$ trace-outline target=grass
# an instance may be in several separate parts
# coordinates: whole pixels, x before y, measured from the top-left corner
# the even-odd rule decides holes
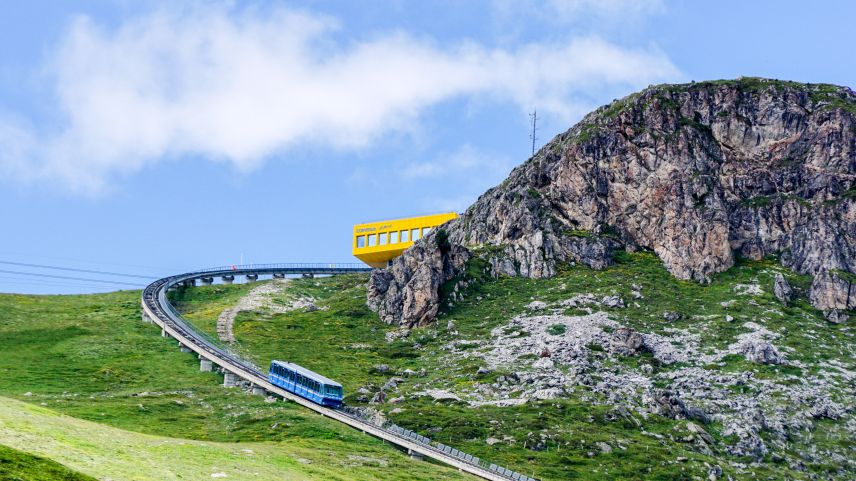
[[[664,333],[673,328],[697,331],[703,345],[721,350],[745,331],[744,322],[756,321],[780,335],[775,344],[801,367],[756,365],[736,355],[704,368],[713,372],[753,371],[755,376],[781,383],[800,382],[800,376],[817,374],[828,361],[853,371],[852,334],[847,326],[829,324],[804,298],[811,279],[785,271],[773,260],[741,261],[706,285],[674,279],[651,252],[619,253],[614,266],[598,272],[582,266],[564,267],[554,279],[486,278],[478,261],[468,267],[466,276],[477,278],[460,302],[443,311],[437,324],[411,331],[410,336],[387,343],[385,335],[393,330],[365,307],[365,275],[293,280],[273,302],[285,303],[296,297],[312,296],[323,310],[276,314],[263,309],[238,314],[235,327],[240,349],[262,366],[272,359],[291,360],[342,382],[349,405],[361,405],[393,377],[400,377],[388,396],[403,399],[375,406],[398,424],[491,461],[545,479],[706,479],[708,465],[718,464],[737,480],[752,476],[731,464],[752,462],[725,454],[721,447],[709,455],[682,441],[687,423],[657,416],[626,418],[617,414],[583,386],[577,386],[563,399],[528,403],[518,407],[471,407],[459,402],[436,402],[419,392],[432,387],[462,392],[514,373],[514,365],[479,374],[483,362],[476,356],[451,360],[446,347],[453,340],[483,340],[536,299],[551,304],[584,293],[622,296],[628,307],[608,311],[621,324],[644,332]],[[383,470],[338,474],[355,478],[446,479],[449,473],[429,463],[397,464],[399,454],[377,441],[286,403],[269,404],[242,391],[219,388],[220,375],[200,372],[194,356],[180,353],[174,341],[160,338],[158,330],[139,321],[138,291],[90,296],[0,296],[0,394],[89,421],[148,435],[246,447],[271,444],[284,452],[306,451],[305,460],[331,451],[337,460],[350,453],[372,458],[383,456],[391,464]],[[196,287],[173,294],[175,302],[193,323],[214,336],[218,313],[234,304],[252,285]],[[765,462],[750,469],[758,479],[834,478],[837,465],[817,459],[804,461],[806,472],[791,470],[787,463]],[[843,449],[841,422],[817,423],[811,443],[819,449]],[[781,271],[797,291],[796,301],[786,308],[772,296],[773,277]],[[675,368],[644,356],[624,356],[615,363],[633,368],[649,363],[656,373]],[[789,453],[806,448],[808,441],[798,436],[789,442]],[[724,442],[720,425],[705,426],[715,441]],[[672,322],[663,320],[663,311],[681,312],[683,318]],[[645,298],[634,303],[632,284],[639,286]],[[45,454],[61,462],[62,447]],[[445,326],[451,320],[459,334],[453,338]],[[466,352],[478,353],[479,344],[466,344]],[[608,443],[613,450],[605,454],[596,443]],[[321,476],[307,470],[304,477]]]
[[[8,481],[94,481],[96,479],[71,470],[60,464],[48,459],[30,454],[0,445],[0,479]]]
[[[434,479],[463,479],[455,470],[438,468],[426,463],[416,465],[405,456],[379,444],[372,446],[343,444],[339,441],[327,441],[276,443],[224,443],[179,439],[148,435],[108,427],[101,424],[61,415],[45,408],[0,397],[0,443],[40,456],[50,457],[78,471],[103,479],[154,481],[223,477],[232,480],[313,479],[333,480],[372,479],[394,479],[407,480],[424,476]],[[22,478],[27,480],[38,479],[89,480],[93,478],[71,475],[67,477]],[[44,460],[43,464],[57,465]]]
[[[140,321],[139,291],[124,291],[107,294],[72,296],[0,295],[0,396],[26,402],[77,418],[128,431],[163,437],[189,440],[245,444],[268,443],[280,450],[299,449],[337,458],[351,454],[376,456],[381,452],[390,461],[382,477],[393,479],[409,479],[415,468],[423,479],[454,479],[447,471],[427,462],[414,467],[397,451],[377,440],[287,402],[268,403],[261,397],[249,395],[240,390],[221,388],[222,376],[215,373],[200,373],[196,356],[178,351],[176,341],[162,338],[158,329]],[[376,479],[378,475],[335,464],[340,479]],[[0,432],[5,440],[13,440],[22,433],[0,422]],[[55,459],[67,448],[57,444],[50,452],[35,453]],[[47,442],[47,432],[37,443],[25,446],[28,453]],[[301,477],[322,479],[310,469]],[[4,399],[0,407],[13,403]],[[236,292],[245,286],[234,286]]]
[[[476,374],[482,363],[476,356],[449,361],[445,345],[455,339],[487,339],[492,329],[504,325],[511,317],[528,312],[525,306],[535,300],[553,303],[584,293],[621,296],[629,306],[610,310],[613,319],[643,332],[664,333],[673,328],[698,331],[702,344],[719,350],[734,342],[747,321],[758,321],[781,336],[775,343],[785,349],[788,359],[805,363],[807,375],[821,368],[817,364],[834,359],[854,369],[848,348],[851,335],[846,327],[829,325],[808,303],[805,297],[811,279],[784,270],[772,259],[757,261],[738,260],[736,267],[714,277],[708,286],[673,278],[653,253],[619,253],[614,267],[598,272],[582,266],[564,268],[552,279],[501,278],[485,279],[478,261],[468,268],[469,276],[476,278],[462,301],[443,311],[437,324],[413,330],[407,338],[386,342],[384,335],[392,330],[365,307],[365,275],[292,280],[287,295],[311,295],[325,311],[273,314],[263,310],[238,314],[235,333],[243,349],[262,366],[272,359],[289,359],[344,383],[348,404],[363,404],[371,397],[357,393],[362,388],[374,393],[392,377],[400,375],[399,386],[389,397],[404,396],[395,403],[378,405],[394,422],[483,458],[547,480],[574,479],[706,479],[707,465],[720,464],[727,474],[745,478],[728,463],[752,461],[728,456],[721,451],[707,456],[679,440],[686,422],[653,416],[633,422],[616,415],[608,408],[591,402],[592,393],[579,386],[564,399],[515,407],[469,407],[459,402],[436,402],[418,393],[429,387],[465,391],[512,371]],[[756,377],[787,383],[804,372],[798,367],[757,365],[737,356],[706,368],[712,372],[753,371]],[[765,463],[752,468],[757,478],[806,479],[811,472],[826,475],[834,470],[820,461],[807,463],[808,474],[791,470],[785,464]],[[182,293],[177,300],[195,322],[211,326],[211,319],[201,315],[210,301],[209,288],[195,288]],[[789,308],[781,305],[771,293],[775,272],[782,272],[795,288],[799,297]],[[651,363],[657,372],[677,367],[656,365],[651,355],[622,357],[618,362],[633,367]],[[682,318],[671,323],[663,320],[663,311],[681,312]],[[634,304],[631,284],[640,286],[645,298]],[[451,320],[460,335],[451,338],[444,327]],[[595,443],[608,442],[613,448],[612,453],[603,454]],[[402,376],[405,370],[425,369],[425,376]],[[238,287],[217,287],[224,296],[233,296]],[[722,440],[717,424],[706,427],[715,439]],[[756,285],[762,290],[750,295],[743,290]],[[475,343],[460,348],[468,352],[480,349]],[[490,446],[484,441],[492,437],[503,441]]]

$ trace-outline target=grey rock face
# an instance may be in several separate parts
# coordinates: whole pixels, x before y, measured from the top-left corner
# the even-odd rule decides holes
[[[736,81],[654,86],[590,113],[581,122],[543,147],[533,158],[516,168],[502,184],[486,192],[460,217],[445,225],[450,246],[442,253],[429,235],[403,254],[388,270],[375,272],[370,283],[368,303],[386,322],[404,325],[428,324],[438,310],[440,286],[462,272],[467,261],[476,256],[485,259],[492,275],[518,275],[536,278],[553,276],[561,263],[578,262],[599,270],[611,264],[615,249],[653,249],[673,276],[702,282],[734,265],[735,253],[753,260],[779,253],[783,265],[799,273],[856,272],[856,93],[846,88],[749,79]],[[840,284],[825,282],[812,287],[812,300],[821,309],[853,309]]]
[[[850,281],[844,273],[832,271],[824,269],[815,276],[810,291],[810,298],[812,305],[825,311],[839,310],[849,310],[856,309],[856,283]]]
[[[790,304],[793,294],[793,290],[788,282],[781,273],[777,273],[775,277],[774,286],[774,294],[777,299],[785,305]]]
[[[439,308],[440,296],[440,287],[455,276],[458,271],[463,268],[471,256],[467,249],[459,245],[454,245],[447,252],[436,245],[436,230],[425,237],[407,251],[408,255],[403,255],[395,259],[392,266],[385,270],[373,270],[368,286],[368,304],[371,309],[377,312],[384,321],[410,327],[427,324],[434,320]]]

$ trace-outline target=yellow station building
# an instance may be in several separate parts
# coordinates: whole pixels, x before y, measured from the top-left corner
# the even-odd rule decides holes
[[[360,224],[354,226],[352,243],[353,255],[372,267],[383,268],[387,266],[389,261],[400,255],[417,240],[426,235],[432,229],[458,216],[453,212],[418,217],[414,217]]]

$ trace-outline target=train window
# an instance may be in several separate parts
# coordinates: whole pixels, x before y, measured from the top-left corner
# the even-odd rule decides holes
[[[393,231],[395,232],[390,232],[390,239],[389,243],[391,244],[395,244],[399,243],[399,232],[397,231]]]
[[[356,242],[356,246],[357,248],[361,248],[365,247],[365,244],[366,240],[365,236],[358,236]]]
[[[379,234],[379,244],[382,245],[387,245],[388,241],[388,233],[384,232]]]
[[[414,242],[418,240],[420,237],[419,233],[419,229],[412,229],[411,232],[411,237]]]
[[[375,234],[370,234],[372,235],[368,235],[368,246],[371,247],[376,246],[377,244],[377,235]]]
[[[410,241],[410,231],[408,230],[404,230],[402,231],[401,232],[401,243],[405,243]]]
[[[431,228],[432,227],[424,227],[422,230],[422,237],[424,237],[430,232]]]

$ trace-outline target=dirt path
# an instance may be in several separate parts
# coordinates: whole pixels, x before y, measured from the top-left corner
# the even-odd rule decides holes
[[[230,344],[235,342],[233,330],[234,321],[239,312],[259,309],[264,308],[276,312],[286,312],[290,310],[288,307],[276,305],[271,300],[272,296],[282,293],[287,287],[289,280],[276,280],[253,289],[245,296],[241,298],[237,304],[233,307],[223,310],[217,320],[217,330],[218,338],[222,341]]]

